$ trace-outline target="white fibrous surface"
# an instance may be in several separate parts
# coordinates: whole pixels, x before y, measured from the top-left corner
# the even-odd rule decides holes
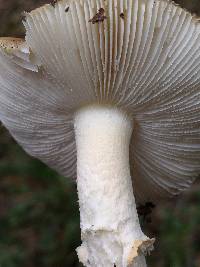
[[[108,107],[104,107],[94,106],[80,110],[75,117],[75,132],[77,148],[77,184],[79,199],[82,245],[77,250],[80,260],[85,266],[92,267],[134,267],[138,266],[145,267],[144,254],[152,250],[154,239],[150,240],[142,232],[139,224],[133,192],[129,164],[129,145],[132,132],[132,121],[124,112]]]
[[[25,53],[20,53],[21,49],[12,48],[12,39],[6,46],[0,43],[0,119],[14,137],[30,155],[38,158],[67,177],[76,177],[76,150],[74,128],[73,124],[75,112],[84,106],[96,104],[105,105],[121,108],[131,117],[134,130],[131,140],[130,153],[130,164],[136,200],[140,202],[147,201],[154,201],[158,198],[176,195],[189,187],[200,171],[200,25],[196,18],[170,1],[164,0],[62,0],[54,5],[46,5],[26,15],[25,25],[26,29]],[[99,22],[95,22],[94,17],[100,11],[104,10]]]

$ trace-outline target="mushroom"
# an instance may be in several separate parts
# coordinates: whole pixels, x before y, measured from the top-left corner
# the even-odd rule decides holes
[[[200,171],[200,25],[197,19],[188,12],[168,0],[107,0],[103,1],[91,0],[61,0],[27,13],[24,23],[26,30],[26,40],[0,38],[0,120],[27,153],[39,159],[63,175],[76,179],[79,197],[82,245],[77,249],[79,259],[85,266],[100,267],[111,267],[146,266],[145,255],[152,250],[154,240],[144,235],[140,227],[135,203],[155,203],[159,199],[177,195],[188,188]]]

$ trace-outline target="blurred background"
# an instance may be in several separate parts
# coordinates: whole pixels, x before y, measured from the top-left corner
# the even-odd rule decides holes
[[[61,177],[38,161],[26,155],[22,150],[15,142],[6,130],[0,124],[0,267],[81,267],[77,259],[75,248],[80,245],[79,215],[76,191],[76,185],[63,177]],[[152,255],[148,260],[150,267],[200,267],[200,184],[198,180],[192,188],[177,199],[166,203],[160,203],[153,211],[151,219],[146,220],[142,217],[140,218],[144,232],[151,237],[156,236],[155,250]],[[24,36],[24,29],[21,22],[24,10],[29,11],[49,1],[41,0],[0,0],[0,36],[11,36],[20,37]],[[193,13],[200,14],[200,0],[177,0],[176,2]]]

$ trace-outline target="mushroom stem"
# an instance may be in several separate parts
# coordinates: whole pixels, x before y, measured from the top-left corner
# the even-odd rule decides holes
[[[129,145],[133,128],[133,123],[127,115],[121,110],[114,108],[102,106],[91,106],[78,111],[75,117],[75,130],[77,150],[77,182],[80,210],[82,245],[76,249],[80,260],[86,267],[125,267],[132,266],[142,267],[146,266],[144,254],[149,250],[151,250],[153,241],[144,235],[140,227],[132,186],[129,164]]]

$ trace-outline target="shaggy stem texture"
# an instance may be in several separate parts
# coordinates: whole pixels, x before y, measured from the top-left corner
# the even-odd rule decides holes
[[[81,224],[82,244],[77,250],[80,261],[87,267],[126,267],[130,266],[139,267],[146,267],[144,254],[151,248],[153,241],[147,238],[141,230],[137,213],[133,192],[129,164],[129,145],[133,128],[133,123],[127,115],[120,110],[114,108],[97,106],[93,106],[82,109],[75,115],[75,128],[77,151],[77,183],[79,199]]]

